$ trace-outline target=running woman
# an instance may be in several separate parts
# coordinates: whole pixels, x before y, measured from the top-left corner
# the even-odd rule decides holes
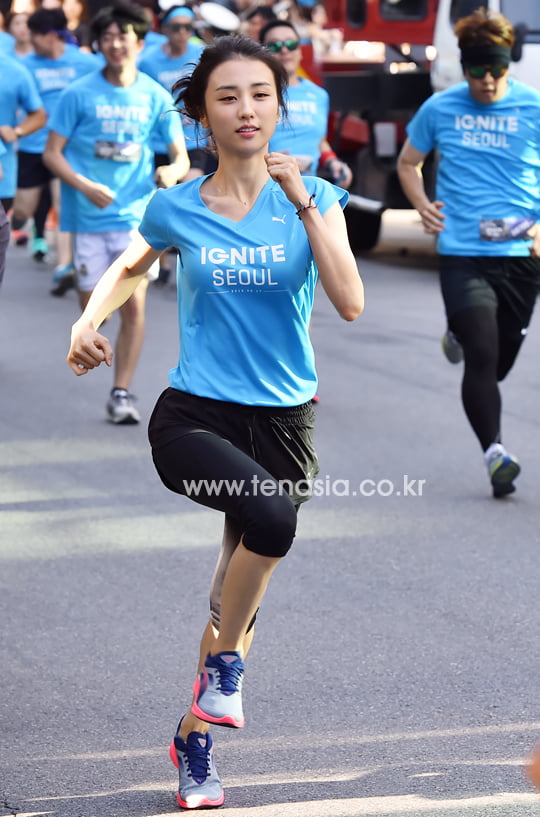
[[[352,322],[364,310],[363,286],[348,242],[343,210],[348,194],[325,180],[301,175],[294,156],[268,152],[268,144],[284,106],[286,75],[271,52],[246,37],[231,35],[218,38],[204,50],[195,69],[175,86],[176,103],[212,136],[219,156],[216,172],[154,194],[131,245],[100,279],[81,318],[74,324],[68,363],[78,376],[104,363],[112,365],[112,345],[98,330],[105,318],[131,295],[164,248],[178,248],[178,306],[180,350],[179,364],[170,372],[170,386],[159,397],[148,427],[154,462],[160,478],[169,489],[224,513],[224,539],[211,586],[210,617],[201,641],[200,658],[191,707],[181,719],[171,745],[171,758],[179,770],[178,804],[184,809],[222,805],[223,789],[214,764],[210,724],[239,728],[245,725],[241,693],[245,659],[252,640],[255,617],[273,571],[290,548],[295,534],[298,505],[308,498],[306,487],[319,470],[312,440],[314,416],[311,400],[318,384],[308,329],[317,278],[341,317]],[[239,492],[226,490],[234,484],[243,486]],[[223,491],[212,491],[221,479]]]
[[[540,234],[537,223],[540,200],[540,93],[508,76],[514,33],[511,23],[502,15],[482,8],[456,22],[455,31],[458,38],[465,81],[431,97],[423,104],[408,126],[408,135],[397,164],[403,190],[420,215],[425,231],[438,236],[441,287],[449,328],[443,339],[443,349],[450,362],[464,361],[462,400],[465,413],[481,446],[494,497],[500,498],[513,492],[521,464],[501,443],[501,397],[498,385],[511,370],[524,339],[534,309],[540,278]],[[436,201],[428,199],[420,170],[426,154],[434,148],[439,155]]]

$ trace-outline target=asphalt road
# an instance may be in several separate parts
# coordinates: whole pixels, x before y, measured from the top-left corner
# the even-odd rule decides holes
[[[460,367],[447,364],[439,349],[444,323],[432,248],[411,219],[392,220],[389,213],[378,251],[358,260],[366,287],[366,313],[354,324],[343,323],[319,292],[312,327],[320,374],[317,439],[321,470],[318,496],[301,510],[297,542],[273,579],[260,616],[245,683],[246,729],[214,731],[217,763],[226,788],[225,812],[232,817],[450,817],[537,817],[540,799],[524,776],[523,763],[540,736],[539,488],[540,474],[538,320],[504,389],[504,442],[523,460],[518,493],[502,501],[492,500],[480,452],[458,403]],[[12,248],[0,300],[0,655],[0,815],[72,817],[161,817],[175,812],[175,773],[166,752],[178,718],[188,703],[200,635],[207,616],[206,594],[220,536],[220,517],[166,491],[153,471],[144,426],[115,428],[105,421],[104,406],[112,376],[106,369],[75,379],[64,362],[71,323],[78,312],[73,292],[58,300],[49,296],[50,269],[34,263],[24,249]],[[147,338],[133,388],[146,419],[177,354],[174,290],[150,289]]]

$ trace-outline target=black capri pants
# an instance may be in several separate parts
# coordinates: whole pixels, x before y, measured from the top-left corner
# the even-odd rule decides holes
[[[314,413],[311,402],[295,407],[256,407],[204,398],[167,388],[158,400],[149,423],[149,435],[154,463],[162,481],[170,490],[186,496],[204,506],[224,512],[240,536],[246,548],[260,555],[271,557],[283,557],[291,547],[296,530],[297,506],[311,497],[311,482],[318,473],[318,464],[313,445]]]

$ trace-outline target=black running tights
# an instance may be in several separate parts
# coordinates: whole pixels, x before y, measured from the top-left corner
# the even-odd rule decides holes
[[[454,314],[449,322],[450,329],[455,333],[463,347],[465,364],[462,385],[462,401],[466,415],[484,451],[493,443],[500,440],[501,397],[498,382],[503,380],[513,366],[524,338],[524,335],[515,320],[506,319],[503,311],[488,307],[470,307]]]

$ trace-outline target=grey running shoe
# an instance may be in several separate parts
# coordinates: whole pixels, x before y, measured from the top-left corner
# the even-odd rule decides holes
[[[134,405],[134,395],[130,394],[124,389],[114,388],[106,405],[107,413],[110,421],[115,424],[135,424],[140,422],[140,415]]]
[[[179,771],[179,786],[177,794],[177,802],[180,807],[186,809],[197,809],[219,807],[224,803],[224,792],[216,769],[213,751],[213,742],[210,733],[204,734],[196,732],[191,732],[185,741],[176,734],[170,746],[169,754],[172,761]]]
[[[227,727],[242,728],[245,723],[242,705],[242,684],[244,672],[244,664],[239,653],[234,651],[225,651],[214,656],[208,655],[202,671],[194,684],[194,701],[191,707],[192,713],[204,721]]]
[[[517,458],[507,452],[503,445],[499,443],[496,443],[491,445],[485,453],[484,457],[491,482],[493,490],[493,497],[500,498],[514,492],[516,489],[513,481],[519,474],[521,469]]]
[[[450,329],[448,329],[443,336],[441,343],[443,352],[450,363],[455,364],[460,363],[463,359],[463,349],[456,336]]]

